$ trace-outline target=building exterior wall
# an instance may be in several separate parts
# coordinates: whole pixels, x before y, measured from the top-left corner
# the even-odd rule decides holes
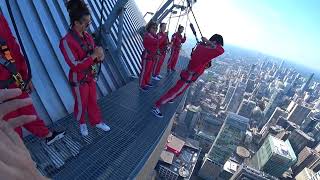
[[[30,61],[33,77],[32,81],[35,87],[35,91],[32,94],[33,101],[39,115],[48,125],[73,112],[73,98],[68,81],[68,74],[69,68],[64,59],[59,47],[59,41],[67,32],[69,28],[69,17],[63,0],[52,1],[26,0],[9,0],[11,7],[18,30],[22,40],[22,44],[25,48],[27,53],[26,55]],[[124,19],[124,24],[122,52],[124,63],[129,70],[130,74],[125,75],[127,76],[139,74],[141,68],[140,63],[140,55],[143,48],[142,43],[142,39],[137,30],[145,24],[142,15],[133,0],[129,0],[127,4]],[[97,89],[99,97],[104,96],[124,85],[123,72],[122,73],[108,52],[106,52],[106,60],[101,69],[101,74],[97,85]],[[87,3],[91,10],[92,20],[92,24],[89,31],[94,32],[97,30],[99,25],[101,1],[94,1],[86,0]],[[8,21],[13,32],[12,20],[11,21],[5,1],[0,1],[0,9]],[[106,19],[114,6],[117,0],[109,0],[104,4],[106,11],[104,18]],[[116,22],[111,31],[112,40],[117,40],[117,27]]]

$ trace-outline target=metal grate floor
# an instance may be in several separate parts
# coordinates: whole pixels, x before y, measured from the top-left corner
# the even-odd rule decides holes
[[[52,128],[56,130],[66,130],[66,137],[49,146],[39,139],[32,136],[26,137],[25,142],[27,147],[30,151],[33,159],[37,164],[39,170],[42,174],[57,180],[68,180],[72,179],[76,180],[111,179],[119,180],[124,179],[133,179],[142,167],[164,132],[171,118],[174,114],[179,104],[181,97],[173,104],[168,104],[162,108],[165,117],[161,119],[155,118],[151,112],[151,108],[154,102],[166,91],[174,84],[179,77],[177,72],[165,77],[163,72],[164,79],[157,83],[156,87],[147,92],[140,92],[137,80],[131,82],[102,99],[99,102],[106,123],[111,127],[111,131],[105,133],[95,128],[89,126],[89,136],[85,138],[81,137],[79,132],[78,123],[74,120],[72,115],[67,116],[54,124]],[[179,68],[186,66],[187,58],[180,58]]]

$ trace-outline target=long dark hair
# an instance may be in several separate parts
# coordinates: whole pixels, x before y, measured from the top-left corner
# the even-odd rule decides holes
[[[151,28],[155,26],[157,27],[159,25],[157,23],[152,21],[152,22],[149,23],[146,28],[147,32],[150,32]]]
[[[71,26],[74,25],[75,21],[79,21],[80,22],[84,16],[90,15],[90,11],[86,3],[82,0],[69,0],[66,4],[67,9],[69,14]]]
[[[224,44],[223,37],[219,34],[215,34],[208,40],[212,41],[216,41],[216,43],[220,44],[222,47]]]

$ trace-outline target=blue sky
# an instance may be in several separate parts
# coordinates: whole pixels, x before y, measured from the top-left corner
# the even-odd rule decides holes
[[[272,55],[284,58],[309,67],[320,70],[320,0],[221,0],[199,0],[194,6],[194,10],[204,35],[208,37],[215,33],[219,33],[223,35],[226,43],[257,50]],[[135,0],[143,14],[148,11],[156,11],[162,0]],[[190,30],[187,30],[188,37],[192,37]],[[170,29],[174,31],[174,24]],[[185,24],[185,19],[183,19],[182,24]],[[148,15],[146,20],[151,17]],[[177,23],[173,21],[172,24]]]

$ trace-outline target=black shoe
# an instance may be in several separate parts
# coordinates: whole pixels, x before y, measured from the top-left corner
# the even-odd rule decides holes
[[[159,108],[155,107],[152,108],[152,112],[156,117],[160,118],[163,118],[163,116]]]
[[[146,86],[149,88],[155,87],[151,84],[147,84]]]
[[[60,132],[54,131],[53,130],[52,135],[53,136],[46,138],[46,144],[49,145],[50,145],[56,141],[64,137],[65,133],[65,131]]]
[[[140,87],[139,89],[144,92],[149,90],[148,87]]]
[[[171,100],[167,102],[170,104],[175,103],[173,102],[175,101]]]

